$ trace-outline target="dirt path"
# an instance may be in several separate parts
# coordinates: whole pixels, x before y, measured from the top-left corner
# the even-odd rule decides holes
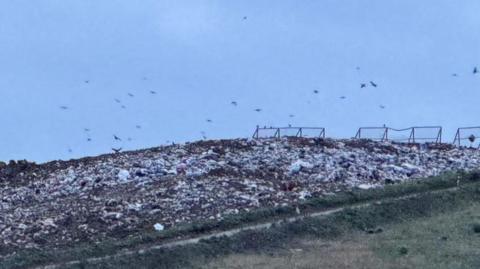
[[[139,250],[129,250],[119,251],[118,253],[101,257],[90,258],[82,261],[78,260],[60,263],[37,267],[35,268],[53,269],[80,264],[85,262],[89,263],[93,263],[117,257],[142,254],[147,251],[187,245],[191,244],[195,244],[202,240],[212,239],[212,238],[225,236],[230,237],[240,233],[239,232],[256,230],[267,229],[274,225],[279,225],[283,223],[290,223],[307,218],[327,216],[346,209],[356,209],[366,207],[384,202],[406,199],[426,194],[427,193],[437,193],[449,191],[457,191],[459,187],[450,187],[452,188],[410,194],[394,198],[387,198],[351,205],[338,207],[332,209],[306,213],[295,216],[258,224],[247,225],[243,227],[204,235],[187,239],[183,239],[172,242],[168,242],[146,247]]]

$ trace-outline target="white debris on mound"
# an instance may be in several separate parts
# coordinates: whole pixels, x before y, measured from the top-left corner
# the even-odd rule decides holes
[[[154,224],[154,229],[157,231],[162,231],[164,230],[164,226],[161,224],[158,223]]]
[[[374,188],[377,186],[370,184],[359,184],[357,187],[360,189],[366,190],[369,189]]]
[[[291,164],[291,165],[289,169],[290,173],[298,173],[303,168],[308,169],[313,168],[313,165],[307,162],[300,160],[298,160]]]
[[[118,175],[117,175],[119,180],[122,181],[128,181],[129,177],[130,179],[130,174],[128,170],[123,169],[119,171]]]

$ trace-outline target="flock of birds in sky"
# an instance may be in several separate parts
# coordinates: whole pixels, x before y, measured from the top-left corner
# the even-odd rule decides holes
[[[371,80],[367,82],[360,82],[360,89],[371,87],[376,88],[380,85]],[[84,128],[84,132],[86,133],[87,137],[87,142],[91,142],[92,140],[90,133],[91,130],[88,128]],[[112,134],[113,142],[123,142],[122,138],[116,134]],[[120,99],[114,98],[113,100],[118,104],[119,104],[122,109],[128,108],[122,103]],[[118,153],[122,151],[123,147],[113,147],[111,148],[114,153]],[[477,67],[473,67],[473,75],[477,75],[480,71]],[[229,103],[236,108],[239,105],[237,101],[233,100]],[[206,134],[205,131],[200,131],[201,135],[204,140],[208,138]],[[70,107],[63,105],[59,108],[63,110],[68,110]],[[127,94],[130,98],[134,98],[136,96],[128,91]],[[258,113],[262,112],[262,108],[255,108],[254,111]],[[149,90],[149,94],[154,95],[158,93],[153,90]],[[141,129],[142,127],[139,123],[134,127],[137,129]],[[319,90],[313,90],[313,94],[315,95],[319,94]],[[384,109],[387,107],[384,105],[379,105],[379,109]],[[211,123],[214,121],[207,117],[206,122]],[[84,84],[89,84],[91,80],[84,80]],[[340,96],[339,98],[343,100],[347,98],[346,96]],[[296,116],[293,114],[289,114],[290,119]],[[457,73],[453,73],[452,76],[457,77],[458,75]],[[132,141],[132,138],[128,137],[126,141]],[[74,151],[70,148],[68,150],[70,153]],[[147,80],[147,78],[143,76],[143,80]],[[356,67],[357,70],[360,70],[360,67]],[[244,21],[248,17],[243,17]],[[170,143],[168,140],[167,143]],[[173,144],[175,142],[171,142]]]
[[[91,143],[92,139],[92,138],[90,134],[91,130],[90,128],[84,128],[83,130],[87,136],[86,141]],[[121,137],[113,133],[112,138],[115,142],[121,142],[123,141]],[[116,98],[112,99],[118,104],[120,104],[121,109],[126,109],[127,107],[123,104],[122,103],[120,99]],[[118,153],[122,151],[122,147],[113,147],[111,148],[114,153]],[[71,107],[63,105],[58,107],[62,110],[67,110]],[[127,94],[130,98],[134,98],[136,96],[128,91]],[[157,93],[156,91],[152,90],[148,92],[152,95],[156,95]],[[139,124],[138,124],[134,126],[136,129],[140,129],[143,127]],[[90,84],[90,80],[84,80],[85,85],[86,84]],[[132,141],[132,137],[128,137],[126,141]],[[67,152],[72,153],[73,151],[70,147]],[[143,79],[146,80],[145,76]]]

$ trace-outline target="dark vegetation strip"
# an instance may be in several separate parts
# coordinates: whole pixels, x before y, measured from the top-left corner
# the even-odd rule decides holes
[[[297,205],[303,213],[319,211],[371,201],[388,198],[393,198],[418,193],[425,193],[419,202],[418,198],[413,197],[409,199],[389,202],[370,208],[345,210],[330,217],[324,218],[311,218],[263,231],[248,231],[229,238],[214,239],[194,245],[152,252],[154,256],[158,255],[158,259],[151,257],[149,253],[144,255],[130,258],[142,260],[148,268],[151,264],[155,268],[183,268],[183,266],[193,266],[187,262],[193,257],[202,256],[209,257],[218,254],[226,254],[244,250],[267,249],[271,247],[278,247],[287,240],[302,234],[324,238],[337,236],[347,229],[365,229],[370,226],[405,218],[409,216],[422,216],[443,208],[458,206],[456,201],[451,202],[453,198],[463,201],[475,195],[480,181],[480,172],[451,172],[440,176],[418,180],[414,180],[394,185],[387,185],[383,188],[364,190],[355,190],[338,194],[310,199],[295,205],[273,208],[266,208],[240,214],[225,216],[224,220],[195,222],[187,224],[161,232],[146,232],[141,236],[123,239],[115,241],[111,240],[99,244],[91,245],[84,243],[65,247],[64,250],[31,250],[21,251],[0,263],[0,268],[19,268],[44,264],[56,263],[112,255],[123,249],[139,249],[146,248],[150,245],[186,238],[217,231],[222,231],[271,220],[284,218],[295,215]],[[462,189],[458,194],[446,193],[429,193],[430,191],[446,189],[457,186],[459,182]],[[123,261],[117,259],[113,259],[115,266],[120,266]],[[110,264],[101,264],[102,267]],[[449,200],[448,204],[445,199]]]

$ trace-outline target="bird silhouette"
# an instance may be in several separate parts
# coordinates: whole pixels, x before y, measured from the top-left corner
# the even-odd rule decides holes
[[[366,87],[366,83],[361,83],[360,86],[360,88],[365,88]]]
[[[314,94],[318,94],[320,92],[318,90],[314,90],[313,92]]]
[[[70,147],[68,150],[69,153],[72,153],[73,151]]]
[[[478,67],[474,67],[473,72],[473,74],[477,74],[479,72],[477,68]]]
[[[372,81],[370,81],[370,83],[373,87],[377,87],[377,84]]]
[[[91,142],[93,140],[91,138],[87,138],[87,142]]]
[[[112,152],[113,150],[115,154],[120,152],[122,149],[123,148],[112,148]]]
[[[136,125],[137,130],[138,129],[141,129],[141,125]]]
[[[129,141],[129,142],[133,140],[130,136],[129,138],[128,136],[127,141]]]
[[[243,20],[246,20],[247,18],[247,16],[245,16],[244,15]]]
[[[253,111],[260,112],[263,110],[259,108],[257,108]]]
[[[472,134],[468,137],[468,140],[472,143],[475,141],[476,137]]]
[[[211,123],[213,121],[210,119],[206,119],[207,122]]]
[[[459,76],[455,73],[452,74],[453,77],[456,77]]]
[[[341,96],[338,98],[342,99],[346,99],[346,97],[345,96]]]
[[[383,105],[378,106],[382,109],[385,109],[385,106]]]
[[[290,114],[289,117],[292,118],[296,116],[294,114]]]
[[[116,101],[114,102],[121,103],[121,100],[120,100],[116,98],[114,100]]]
[[[236,101],[232,101],[231,104],[235,106],[239,105],[238,104]]]
[[[84,83],[88,84],[90,81],[89,80],[85,80]]]
[[[115,135],[113,135],[114,139],[120,141],[122,141],[122,139]]]
[[[126,109],[126,106],[125,105],[121,105],[122,110],[123,109]]]
[[[85,133],[86,132],[90,132],[90,129],[88,128],[84,128]]]
[[[67,106],[60,106],[60,109],[65,110],[69,109],[69,107]]]
[[[128,93],[128,96],[133,97],[135,96],[131,93]]]
[[[156,91],[150,90],[151,95],[152,94],[156,94]]]

